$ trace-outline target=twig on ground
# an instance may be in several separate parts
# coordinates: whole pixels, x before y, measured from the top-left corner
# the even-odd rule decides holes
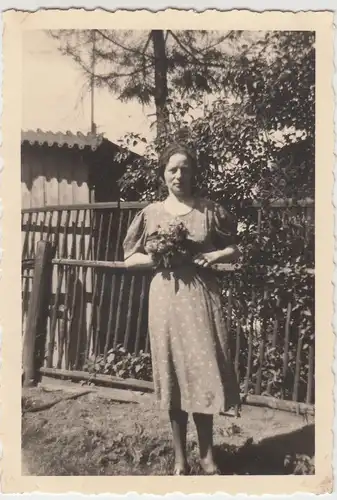
[[[73,399],[76,399],[80,397],[94,392],[93,390],[89,390],[85,391],[81,391],[80,393],[73,394],[59,398],[51,402],[43,404],[39,406],[32,406],[26,409],[23,409],[22,414],[27,413],[38,412],[43,411],[49,409],[60,402]]]

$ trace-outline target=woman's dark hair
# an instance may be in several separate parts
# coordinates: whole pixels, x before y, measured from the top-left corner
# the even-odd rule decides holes
[[[197,160],[196,156],[192,150],[188,147],[182,144],[178,143],[172,143],[167,146],[164,149],[161,153],[159,159],[158,173],[158,177],[162,182],[164,179],[164,174],[167,164],[172,156],[176,154],[182,154],[186,156],[189,162],[193,172],[194,177],[197,169]]]

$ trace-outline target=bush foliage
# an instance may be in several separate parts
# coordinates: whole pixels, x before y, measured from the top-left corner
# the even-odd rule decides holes
[[[102,374],[120,377],[121,378],[131,378],[140,380],[151,381],[152,379],[152,371],[151,358],[150,354],[141,351],[137,354],[132,354],[125,349],[122,345],[118,345],[117,347],[109,350],[106,359],[101,355],[88,359],[83,369],[93,374]]]
[[[235,353],[238,322],[242,333],[239,356],[240,380],[246,390],[271,394],[275,396],[305,400],[308,375],[312,368],[314,337],[314,276],[309,271],[314,268],[314,219],[313,208],[301,207],[299,200],[314,197],[315,149],[315,63],[314,32],[265,32],[253,43],[244,43],[244,32],[241,41],[241,52],[231,59],[231,66],[225,71],[219,69],[216,80],[220,89],[209,103],[205,104],[203,94],[197,89],[178,86],[171,91],[168,101],[170,112],[170,133],[151,144],[140,134],[128,134],[122,141],[124,148],[119,156],[119,161],[128,162],[128,149],[142,141],[146,146],[145,155],[128,166],[120,184],[121,193],[123,200],[142,200],[151,201],[165,197],[165,189],[158,183],[156,173],[158,152],[164,144],[173,139],[182,141],[196,149],[199,167],[196,178],[196,187],[199,194],[218,201],[238,217],[243,268],[233,277],[232,318],[232,348]],[[125,353],[126,372],[137,378],[144,371],[132,368],[139,359]],[[222,282],[224,309],[228,307],[228,277],[223,277]],[[291,206],[286,203],[280,208],[272,208],[271,201],[292,199]],[[118,373],[114,359],[107,368],[112,373]],[[251,363],[248,386],[244,383],[248,363]],[[260,205],[259,209],[251,207],[257,200]]]

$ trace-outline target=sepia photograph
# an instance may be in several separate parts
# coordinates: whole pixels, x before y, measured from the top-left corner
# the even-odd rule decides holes
[[[198,27],[155,29],[114,27],[109,29],[93,22],[89,27],[47,27],[22,30],[20,182],[21,247],[21,476],[30,476],[238,476],[316,476],[316,407],[321,388],[317,384],[317,268],[317,212],[317,34],[315,29],[287,29],[213,29]]]

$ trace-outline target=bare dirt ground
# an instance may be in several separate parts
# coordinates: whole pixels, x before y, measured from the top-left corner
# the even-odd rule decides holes
[[[157,410],[152,397],[135,398],[135,402],[122,402],[128,399],[123,391],[111,392],[104,390],[80,396],[76,399],[63,400],[50,408],[34,412],[30,410],[59,399],[69,397],[69,392],[56,387],[47,391],[41,387],[24,390],[22,396],[22,473],[32,475],[170,475],[174,460],[167,415]],[[216,458],[221,473],[225,475],[266,474],[314,474],[314,426],[313,419],[308,420],[303,417],[275,410],[244,406],[240,418],[216,416],[214,424],[214,439]],[[193,474],[201,474],[198,464],[198,453],[197,438],[193,422],[190,422],[188,433],[188,452]]]

